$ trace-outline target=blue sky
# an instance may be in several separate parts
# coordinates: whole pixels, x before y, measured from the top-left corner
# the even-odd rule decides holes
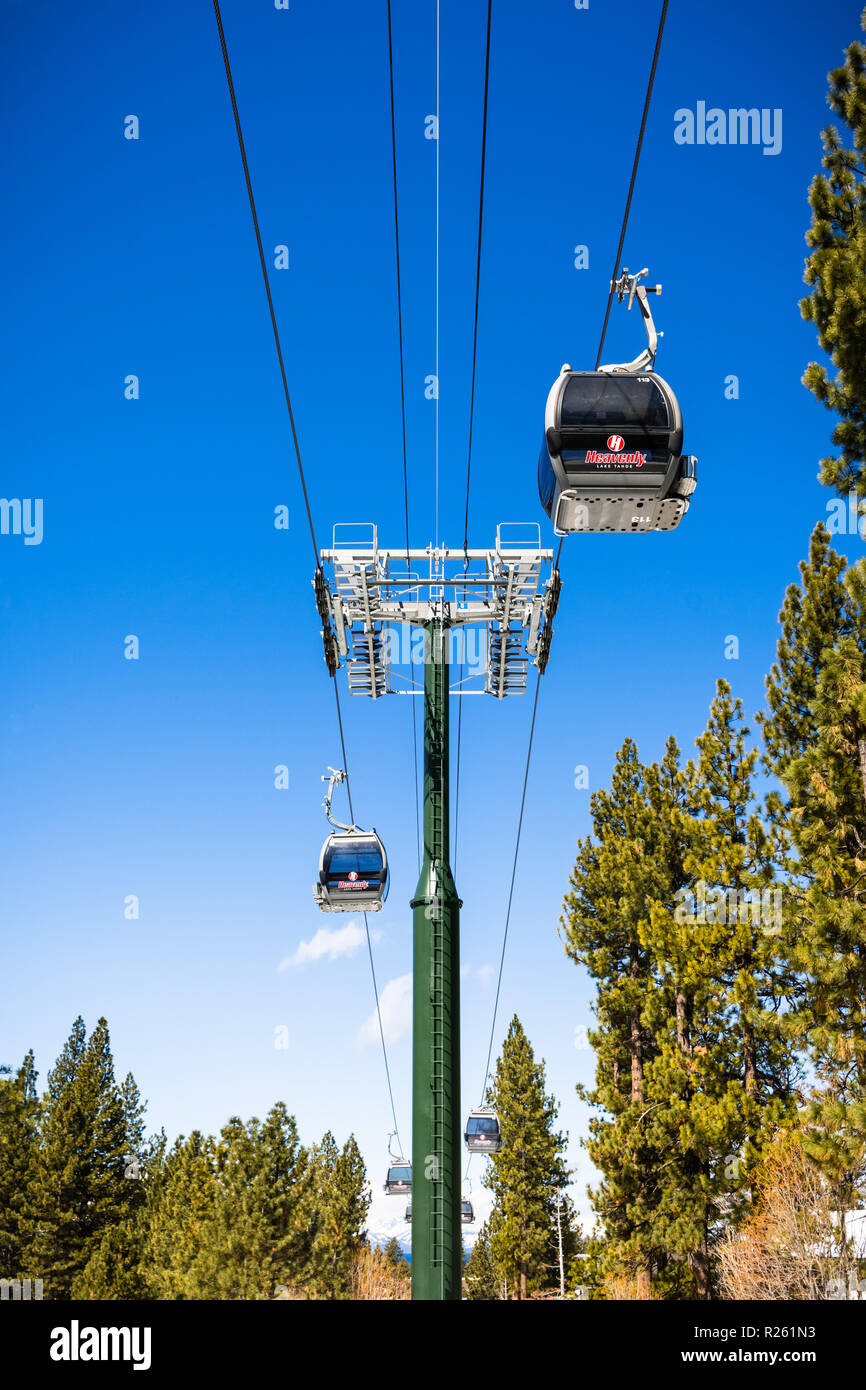
[[[378,1189],[390,1117],[379,1049],[358,1042],[373,1006],[366,949],[278,968],[320,930],[348,925],[316,912],[310,890],[325,829],[319,775],[341,757],[310,583],[312,561],[211,4],[120,6],[95,1],[84,10],[7,2],[0,10],[7,329],[3,342],[3,497],[44,499],[43,543],[0,535],[0,633],[4,979],[0,1057],[13,1064],[32,1046],[44,1077],[77,1014],[108,1017],[119,1071],[132,1070],[149,1102],[149,1122],[173,1135],[288,1103],[306,1139],[355,1131]],[[580,1202],[590,1170],[578,1142],[588,1119],[573,1086],[592,1077],[592,1052],[575,1047],[576,1029],[592,1025],[589,981],[565,956],[556,926],[577,839],[589,831],[588,792],[573,787],[576,764],[600,787],[625,736],[653,759],[671,732],[689,749],[722,674],[752,712],[761,705],[782,597],[829,498],[814,478],[834,421],[799,384],[817,345],[799,314],[809,182],[819,165],[827,73],[860,31],[856,3],[671,3],[623,260],[665,286],[654,312],[663,336],[656,364],[683,404],[686,449],[699,456],[699,488],[682,528],[666,536],[575,536],[563,547],[563,596],[541,701],[496,1040],[518,1013],[558,1095]],[[265,246],[289,245],[290,268],[271,277],[319,544],[340,520],[375,520],[385,544],[402,544],[403,506],[385,5],[224,2],[223,14]],[[547,391],[562,362],[593,365],[658,18],[656,5],[495,1],[469,542],[486,546],[500,520],[542,521],[534,474]],[[443,2],[440,47],[440,536],[462,543],[486,5]],[[481,1089],[532,702],[465,701],[457,877],[462,913],[464,1100]],[[434,9],[396,2],[394,32],[412,545],[434,536],[433,408],[423,389],[434,362],[434,148],[423,128],[435,105]],[[387,840],[394,878],[373,956],[398,1029],[411,957],[410,897],[417,877],[410,702],[348,700],[343,704],[356,814]],[[698,105],[782,109],[782,149],[676,144],[674,112]],[[604,360],[626,360],[644,345],[639,318],[614,305]],[[389,1050],[402,1135],[409,1145],[409,1042],[404,1033]],[[377,1196],[372,1225],[398,1221],[394,1203]],[[123,659],[127,634],[140,638],[140,660]],[[290,789],[274,789],[275,765],[290,767]],[[127,374],[140,377],[140,399],[123,399]],[[277,505],[290,507],[289,531],[272,527]],[[123,139],[127,115],[139,116],[140,139]],[[589,269],[574,269],[574,246],[589,247]],[[727,375],[739,377],[739,400],[724,399]],[[140,900],[138,921],[123,917],[129,894]],[[723,658],[733,633],[740,657]]]

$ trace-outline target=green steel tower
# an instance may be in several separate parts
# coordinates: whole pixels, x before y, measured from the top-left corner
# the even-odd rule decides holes
[[[425,624],[424,705],[423,859],[418,885],[413,901],[413,997],[412,1296],[415,1300],[460,1300],[462,1275],[459,999],[459,914],[460,906],[449,863],[449,696],[448,629],[437,622]]]
[[[542,550],[539,526],[498,526],[494,546],[485,550],[428,546],[425,550],[380,550],[376,526],[335,525],[333,548],[322,551],[314,582],[327,668],[332,677],[345,664],[350,693],[378,700],[391,693],[415,694],[415,665],[405,657],[413,632],[424,631],[424,722],[423,857],[413,908],[412,1291],[413,1300],[459,1300],[462,1294],[459,961],[459,901],[449,863],[449,641],[455,628],[473,626],[485,634],[484,651],[461,659],[460,694],[486,694],[498,699],[525,693],[530,658],[542,673],[547,663],[560,585],[551,550]],[[505,529],[522,531],[522,544],[504,544]],[[542,567],[551,566],[550,578],[542,580]],[[325,567],[333,569],[332,581],[325,579]]]

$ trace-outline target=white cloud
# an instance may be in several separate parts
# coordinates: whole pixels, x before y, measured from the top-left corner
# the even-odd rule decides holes
[[[461,964],[460,975],[461,979],[469,979],[473,978],[483,984],[489,979],[493,972],[493,967],[489,962],[477,968],[467,964]]]
[[[412,1013],[412,974],[408,974],[389,981],[379,995],[379,1004],[383,1031],[386,1044],[394,1043],[410,1033]],[[375,1008],[358,1032],[357,1045],[363,1047],[380,1043],[379,1022]]]
[[[322,927],[310,941],[301,941],[293,956],[286,956],[277,967],[280,972],[290,967],[298,966],[327,957],[332,960],[353,954],[365,941],[365,933],[363,927],[352,920],[345,926],[331,931]],[[371,933],[371,939],[374,943],[380,940],[382,932],[375,928]]]

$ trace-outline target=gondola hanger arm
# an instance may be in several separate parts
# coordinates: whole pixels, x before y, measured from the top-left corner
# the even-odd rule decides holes
[[[328,821],[336,828],[351,832],[358,828],[353,823],[348,825],[336,819],[331,813],[331,803],[335,785],[342,783],[345,779],[345,772],[341,769],[334,769],[329,766],[328,771],[329,775],[322,775],[321,780],[328,783],[328,790],[322,804],[325,810]]]
[[[611,283],[611,288],[616,294],[619,303],[628,295],[627,309],[631,309],[636,298],[639,305],[647,335],[648,345],[640,355],[629,363],[603,365],[598,368],[599,372],[612,374],[637,372],[653,369],[659,338],[664,334],[656,330],[647,296],[651,293],[662,294],[662,285],[646,286],[639,283],[648,273],[648,267],[634,274],[630,274],[627,267],[623,267],[622,273],[617,281]]]

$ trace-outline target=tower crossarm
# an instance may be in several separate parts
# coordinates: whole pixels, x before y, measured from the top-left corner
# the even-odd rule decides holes
[[[377,696],[391,691],[390,654],[395,647],[394,629],[414,628],[434,621],[447,628],[483,625],[487,628],[487,692],[500,698],[525,691],[527,659],[549,651],[553,605],[548,601],[553,581],[558,592],[558,571],[553,569],[553,551],[542,548],[537,526],[532,545],[504,544],[503,525],[497,529],[495,546],[483,550],[428,546],[424,549],[380,549],[376,526],[335,526],[333,547],[321,552],[322,572],[333,576],[326,579],[332,626],[325,630],[326,651],[337,652],[338,664],[347,664],[350,693]]]

